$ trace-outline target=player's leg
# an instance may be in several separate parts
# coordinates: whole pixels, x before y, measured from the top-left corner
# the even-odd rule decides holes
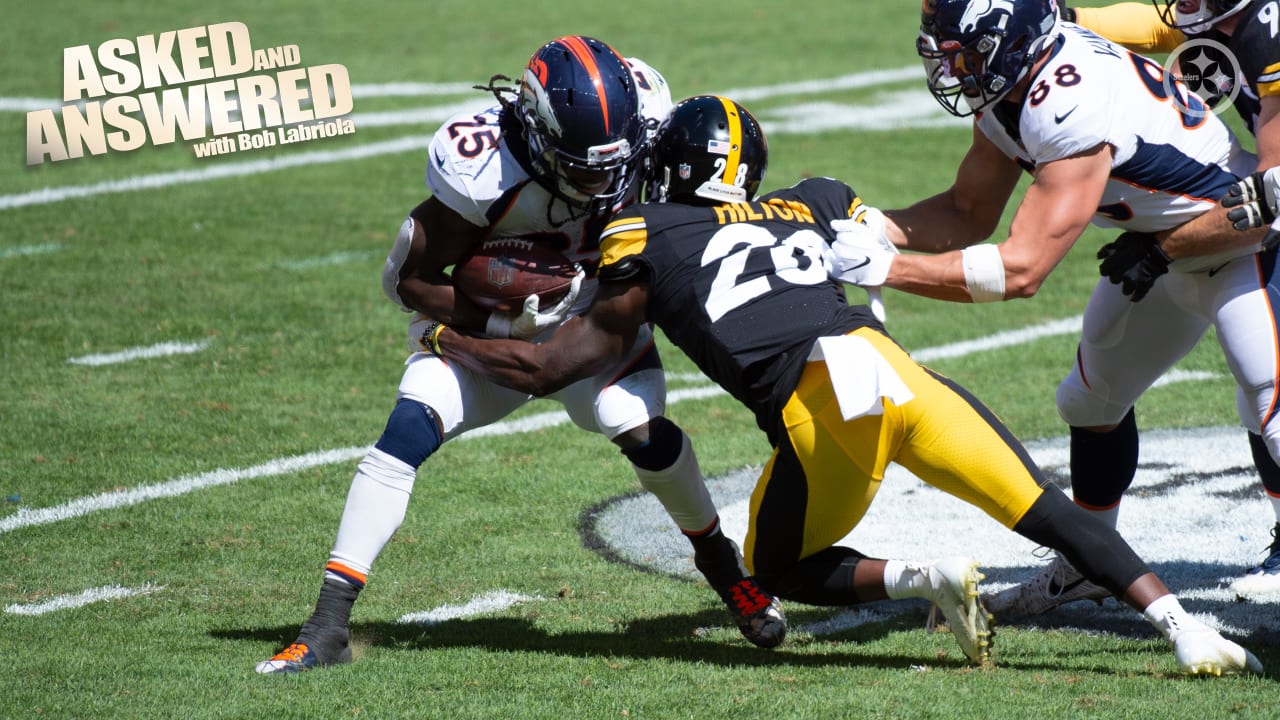
[[[1072,370],[1059,386],[1056,397],[1059,413],[1070,427],[1070,469],[1074,502],[1116,528],[1121,498],[1135,477],[1138,460],[1138,433],[1133,405],[1143,392],[1194,347],[1207,328],[1207,317],[1182,307],[1177,301],[1193,291],[1185,274],[1174,273],[1162,279],[1140,303],[1130,301],[1117,286],[1104,279],[1096,287],[1085,313],[1084,328]],[[993,596],[988,605],[998,612],[1037,614],[1078,599],[1100,600],[1110,593],[1093,582],[1057,553],[1049,563],[1018,586]]]
[[[991,634],[987,615],[977,601],[980,575],[974,562],[961,557],[928,562],[868,558],[852,548],[834,545],[860,522],[876,493],[886,467],[903,438],[903,426],[891,405],[883,415],[865,415],[846,421],[836,398],[826,363],[813,362],[805,371],[774,433],[779,442],[752,495],[746,548],[747,562],[765,587],[784,598],[815,605],[843,606],[885,599],[923,598],[941,609],[967,658],[979,664],[989,661]],[[872,376],[842,362],[840,371],[864,377]]]
[[[694,564],[729,608],[745,638],[762,647],[774,647],[785,637],[785,618],[780,605],[747,574],[738,545],[721,531],[719,517],[687,434],[665,416],[666,382],[650,330],[643,329],[630,353],[619,364],[596,377],[573,384],[556,395],[574,422],[583,428],[602,433],[616,444],[631,464],[642,487],[653,494],[694,548]]]
[[[1280,454],[1280,422],[1277,418],[1277,378],[1280,374],[1277,362],[1280,345],[1276,308],[1280,306],[1280,278],[1275,278],[1276,254],[1274,250],[1235,260],[1214,275],[1202,279],[1204,301],[1214,316],[1218,339],[1237,384],[1237,409],[1241,421],[1249,433],[1251,452],[1276,521],[1271,531],[1273,539],[1261,563],[1233,582],[1230,589],[1243,596],[1280,591],[1280,468],[1275,460]]]
[[[1189,674],[1214,674],[1262,671],[1256,657],[1189,615],[1170,591],[1111,525],[1102,518],[1079,507],[1046,480],[1025,449],[992,412],[959,385],[928,370],[934,385],[911,378],[908,383],[916,397],[901,409],[909,427],[908,437],[895,460],[927,483],[979,507],[996,520],[1034,542],[1055,549],[1090,580],[1138,610],[1173,644],[1180,668]]]
[[[380,438],[359,463],[351,483],[314,612],[303,625],[295,642],[273,657],[257,665],[258,673],[293,672],[350,661],[349,620],[351,609],[365,583],[373,563],[404,520],[418,467],[447,440],[469,429],[495,422],[527,400],[527,396],[478,380],[467,371],[451,367],[434,356],[419,354],[411,356],[399,387],[399,396]]]

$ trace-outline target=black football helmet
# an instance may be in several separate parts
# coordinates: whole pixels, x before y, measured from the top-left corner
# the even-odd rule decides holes
[[[1152,0],[1163,22],[1170,27],[1180,30],[1189,35],[1203,34],[1220,21],[1234,15],[1243,10],[1250,4],[1251,0],[1201,0],[1198,11],[1184,12],[1178,8],[1178,0]]]
[[[1000,100],[1025,76],[1041,52],[1058,37],[1059,12],[1055,0],[924,0],[921,29],[917,42],[917,51],[925,65],[930,92],[948,112],[961,117],[986,110]]]
[[[536,179],[558,197],[576,207],[596,213],[607,212],[624,199],[639,178],[648,144],[635,81],[626,61],[611,46],[588,36],[567,36],[547,43],[532,56],[523,74],[515,104],[511,106],[529,149],[529,159]]]
[[[676,104],[658,131],[652,154],[652,167],[646,190],[646,201],[698,204],[748,201],[754,198],[766,172],[768,156],[767,142],[759,124],[745,108],[728,98],[707,95],[688,98]]]

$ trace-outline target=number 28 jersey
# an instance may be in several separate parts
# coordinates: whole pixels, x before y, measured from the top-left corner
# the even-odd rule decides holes
[[[1152,232],[1174,227],[1210,210],[1238,178],[1252,171],[1256,159],[1242,148],[1225,124],[1180,82],[1172,80],[1162,66],[1071,23],[1062,23],[1062,33],[1044,66],[1032,78],[1020,105],[1002,102],[977,118],[978,129],[1011,158],[1031,172],[1039,165],[1084,152],[1105,143],[1114,149],[1111,172],[1093,222],[1100,226]],[[1173,269],[1187,271],[1222,263],[1223,256],[1178,260]],[[1250,254],[1246,248],[1233,254]]]
[[[862,202],[848,185],[828,178],[813,178],[750,202],[707,206],[655,203],[633,206],[620,212],[601,234],[600,281],[639,279],[648,283],[647,319],[657,325],[702,371],[755,413],[760,427],[772,437],[777,415],[794,389],[817,337],[843,335],[863,325],[884,330],[866,306],[849,306],[842,284],[830,278],[822,259],[823,249],[835,238],[829,222],[849,217]]]

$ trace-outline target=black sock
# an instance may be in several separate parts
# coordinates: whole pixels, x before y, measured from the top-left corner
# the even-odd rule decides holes
[[[1134,411],[1132,407],[1119,425],[1111,431],[1099,433],[1072,427],[1070,434],[1070,466],[1072,491],[1076,502],[1091,508],[1106,509],[1117,504],[1133,480],[1138,464],[1139,442]]]

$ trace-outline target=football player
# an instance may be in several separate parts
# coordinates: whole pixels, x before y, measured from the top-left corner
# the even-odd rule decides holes
[[[1158,267],[1167,262],[1164,256],[1196,254],[1197,228],[1203,221],[1221,226],[1224,212],[1239,230],[1271,224],[1270,234],[1280,232],[1276,203],[1280,191],[1280,0],[1156,0],[1150,5],[1126,2],[1101,8],[1063,8],[1063,17],[1138,52],[1172,53],[1189,40],[1199,40],[1195,64],[1186,71],[1204,73],[1206,68],[1239,74],[1216,84],[1200,77],[1199,94],[1216,91],[1207,103],[1215,107],[1222,96],[1230,94],[1234,107],[1248,129],[1255,135],[1258,159],[1255,172],[1229,190],[1222,203],[1234,209],[1212,209],[1194,222],[1155,235],[1158,243],[1145,238],[1149,251],[1129,254],[1131,265],[1114,268],[1113,279],[1142,272],[1140,263]],[[1252,453],[1277,521],[1271,532],[1274,539],[1262,563],[1231,583],[1231,589],[1243,596],[1280,590],[1280,469],[1260,433],[1248,433]],[[1262,242],[1267,247],[1280,238],[1273,237]],[[1159,276],[1144,273],[1152,282]]]
[[[488,87],[499,102],[481,113],[454,116],[435,134],[427,156],[426,181],[432,193],[404,222],[384,269],[383,288],[390,299],[415,318],[410,325],[410,355],[384,433],[356,469],[314,613],[291,645],[256,667],[259,673],[293,672],[350,660],[348,617],[373,563],[404,518],[418,468],[446,441],[499,420],[533,399],[532,395],[500,386],[431,352],[441,321],[493,337],[535,338],[589,303],[595,292],[599,234],[611,212],[635,201],[652,130],[672,106],[664,78],[644,62],[624,59],[611,46],[591,37],[566,36],[546,44],[532,56],[517,87],[498,85],[511,79],[496,75]],[[755,644],[769,648],[782,641],[786,622],[780,605],[746,576],[737,545],[720,531],[719,520],[686,433],[664,416],[666,389],[662,366],[651,334],[646,328],[612,364],[555,394],[575,424],[612,440],[632,464],[642,486],[655,494],[695,549],[695,565],[725,601],[743,633]],[[519,314],[489,313],[454,292],[447,269],[488,237],[536,237],[555,246],[585,269],[573,290],[553,308],[540,312],[536,302]]]
[[[1090,222],[1130,232],[1101,251],[1103,275],[1115,273],[1121,284],[1102,278],[1089,299],[1074,365],[1055,394],[1059,413],[1070,427],[1072,489],[1076,500],[1115,527],[1119,498],[1135,477],[1139,437],[1132,407],[1140,395],[1197,344],[1212,325],[1240,389],[1238,408],[1243,425],[1264,437],[1274,456],[1280,448],[1280,423],[1273,422],[1278,350],[1276,318],[1272,307],[1274,250],[1258,253],[1263,230],[1237,234],[1226,222],[1198,248],[1158,266],[1149,262],[1154,234],[1210,213],[1233,185],[1252,171],[1255,158],[1242,150],[1224,123],[1158,64],[1059,18],[1053,0],[939,0],[926,4],[918,45],[933,96],[955,116],[976,115],[972,143],[949,190],[888,214],[887,233],[895,246],[924,252],[898,255],[880,248],[881,237],[866,238],[863,248],[831,261],[847,280],[866,287],[886,286],[938,299],[962,302],[991,302],[1033,296]],[[992,610],[1035,614],[1072,600],[1108,595],[1058,555],[1030,581],[991,598]],[[998,244],[982,243],[994,230],[1024,170],[1034,178],[1015,212],[1007,239]],[[1146,233],[1147,242],[1128,242],[1133,233]]]
[[[810,179],[754,199],[767,165],[767,142],[756,120],[736,102],[718,96],[698,96],[678,103],[657,138],[646,204],[624,209],[603,231],[599,291],[588,313],[569,320],[542,344],[480,339],[442,328],[433,349],[451,361],[524,393],[551,394],[616,362],[650,322],[655,324],[711,378],[752,411],[774,449],[752,494],[744,552],[748,566],[766,589],[787,600],[826,606],[844,606],[890,598],[927,598],[943,612],[964,654],[975,664],[989,660],[992,620],[977,598],[980,574],[974,561],[958,557],[926,562],[878,559],[835,543],[857,526],[873,499],[889,462],[898,462],[929,484],[985,510],[993,518],[1030,539],[1060,549],[1094,579],[1139,610],[1173,643],[1181,670],[1195,675],[1261,671],[1254,656],[1186,613],[1174,596],[1113,529],[1076,506],[1045,479],[1021,445],[989,410],[957,384],[913,362],[867,306],[851,306],[823,260],[827,248],[854,227],[878,221],[849,186],[827,178]]]

